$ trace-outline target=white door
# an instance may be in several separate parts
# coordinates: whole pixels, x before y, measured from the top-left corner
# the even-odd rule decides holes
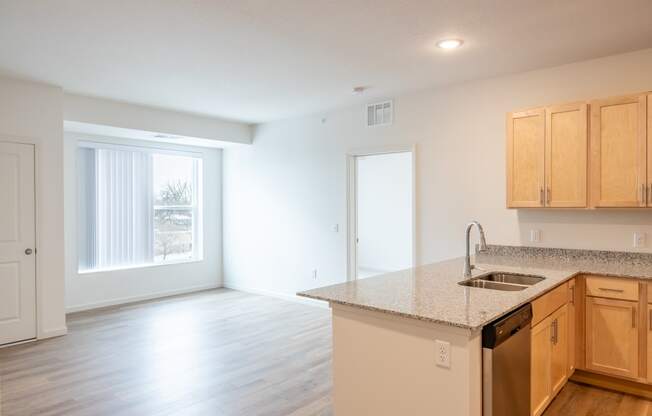
[[[355,279],[363,278],[413,267],[413,157],[412,152],[388,153],[355,156],[355,226],[356,238]]]
[[[35,229],[34,162],[34,147],[30,145],[7,143],[0,143],[0,345],[30,339],[36,337]]]

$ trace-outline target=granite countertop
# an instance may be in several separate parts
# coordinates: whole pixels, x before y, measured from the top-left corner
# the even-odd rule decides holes
[[[301,296],[420,320],[463,328],[476,331],[497,318],[531,301],[578,274],[583,273],[646,279],[652,279],[652,254],[646,254],[580,250],[546,249],[524,247],[490,246],[487,252],[476,255],[473,263],[477,266],[473,271],[473,277],[491,271],[499,271],[544,276],[545,280],[522,291],[500,291],[462,286],[458,284],[462,279],[463,257],[387,274],[297,293]]]

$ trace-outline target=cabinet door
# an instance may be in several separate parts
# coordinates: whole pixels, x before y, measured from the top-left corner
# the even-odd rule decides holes
[[[551,376],[552,351],[551,344],[551,317],[547,317],[538,324],[532,328],[531,335],[531,416],[537,416],[542,414],[552,397]]]
[[[566,382],[568,374],[568,309],[566,304],[551,316],[552,345],[551,362],[551,386],[553,398],[559,392]]]
[[[647,98],[647,163],[648,169],[647,173],[648,177],[647,184],[648,184],[647,201],[647,205],[652,208],[652,93]]]
[[[648,303],[647,308],[647,317],[648,321],[647,326],[647,375],[648,383],[652,383],[652,305]]]
[[[646,164],[646,95],[640,95],[595,101],[591,102],[591,192],[592,204],[597,207],[635,207],[646,206],[645,190],[647,181]]]
[[[569,283],[569,292],[568,315],[568,332],[567,330],[568,338],[568,377],[570,377],[576,368],[575,359],[576,361],[576,339],[577,333],[576,316],[577,312],[576,303],[576,280],[572,279]]]
[[[545,197],[545,205],[552,207],[587,207],[587,159],[588,155],[587,118],[587,105],[582,103],[550,107],[546,109],[545,150],[545,166],[546,186],[544,191]]]
[[[586,357],[588,369],[608,374],[625,377],[634,378],[638,377],[639,358],[638,354],[639,340],[639,327],[638,303],[634,302],[599,298],[586,297]]]
[[[545,118],[543,109],[508,114],[507,125],[507,204],[508,208],[527,207],[539,207],[543,206],[545,140],[544,136]]]

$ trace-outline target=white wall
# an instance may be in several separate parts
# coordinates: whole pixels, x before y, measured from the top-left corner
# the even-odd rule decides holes
[[[69,94],[64,94],[64,105],[66,160],[66,212],[67,220],[66,235],[66,305],[68,312],[222,286],[222,188],[222,151],[211,147],[224,145],[245,146],[251,142],[252,128],[247,124],[102,99]],[[92,140],[200,152],[204,158],[204,260],[200,262],[156,266],[134,269],[84,274],[78,275],[76,219],[77,202],[76,189],[75,152],[78,137]],[[165,133],[198,140],[167,140],[179,143],[197,143],[207,147],[195,147],[138,140],[133,139],[151,138],[151,133]]]
[[[395,122],[391,127],[365,128],[365,108],[355,107],[312,116],[260,125],[256,130],[253,147],[224,150],[224,272],[226,285],[288,295],[300,290],[343,281],[346,275],[346,234],[344,228],[338,233],[333,232],[333,223],[346,224],[346,153],[352,149],[401,144],[416,144],[417,262],[426,263],[463,254],[463,226],[474,218],[483,223],[490,244],[528,245],[529,229],[536,228],[542,231],[541,246],[617,250],[632,250],[632,231],[637,230],[648,232],[648,245],[640,250],[652,253],[652,212],[619,210],[604,211],[536,210],[506,210],[505,205],[505,112],[521,108],[652,90],[652,49],[632,53],[395,97]],[[318,279],[311,279],[311,269],[318,269]]]
[[[72,122],[103,126],[110,126],[114,128],[138,130],[212,140],[218,142],[251,144],[252,128],[248,124],[184,113],[97,98],[82,96],[66,93],[64,97],[64,119],[68,122]]]
[[[36,195],[37,255],[36,261],[37,275],[37,337],[42,338],[66,334],[66,327],[64,305],[64,272],[63,153],[63,130],[62,126],[63,94],[61,88],[40,84],[20,81],[7,78],[0,78],[0,141],[9,141],[34,144],[36,151]]]
[[[65,184],[66,242],[66,308],[70,312],[175,294],[189,292],[222,286],[222,243],[221,220],[222,151],[218,149],[200,148],[145,142],[140,141],[65,133]],[[203,158],[204,207],[203,224],[203,245],[204,257],[202,261],[174,264],[152,266],[130,269],[79,274],[77,252],[77,185],[76,150],[79,142],[85,140],[187,151],[201,153]]]
[[[357,157],[357,181],[356,186],[357,208],[357,269],[365,269],[369,272],[387,272],[409,268],[412,264],[412,201],[412,152],[401,152]]]

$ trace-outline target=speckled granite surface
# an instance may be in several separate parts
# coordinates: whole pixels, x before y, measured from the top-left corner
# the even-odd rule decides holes
[[[512,272],[542,276],[547,279],[522,291],[509,292],[461,286],[463,259],[458,258],[415,268],[298,293],[301,296],[431,322],[454,326],[475,331],[497,318],[536,298],[579,273],[588,273],[648,279],[652,279],[652,254],[646,254],[498,246],[489,246],[487,252],[476,255],[474,276],[490,271]]]
[[[521,247],[488,245],[488,251],[476,254],[477,261],[510,265],[516,262],[521,265],[529,267],[536,267],[554,269],[575,269],[581,272],[647,279],[652,279],[652,253],[640,253],[549,248]]]

